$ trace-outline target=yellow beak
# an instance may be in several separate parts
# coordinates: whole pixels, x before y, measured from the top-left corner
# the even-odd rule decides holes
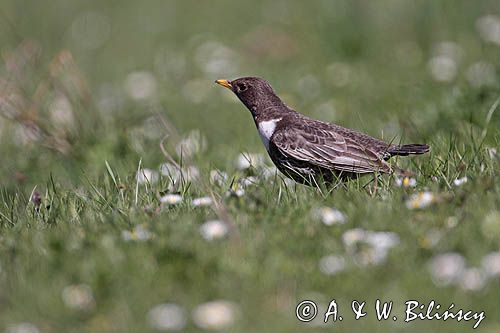
[[[231,83],[230,85],[230,81],[223,79],[218,79],[220,80],[216,80],[215,83],[216,83],[231,90],[232,88]]]

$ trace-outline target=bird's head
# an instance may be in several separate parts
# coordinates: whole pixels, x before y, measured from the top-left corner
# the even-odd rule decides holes
[[[231,81],[223,79],[214,81],[218,84],[231,90],[254,115],[264,110],[268,107],[281,105],[283,104],[270,85],[266,80],[256,77],[243,77]]]

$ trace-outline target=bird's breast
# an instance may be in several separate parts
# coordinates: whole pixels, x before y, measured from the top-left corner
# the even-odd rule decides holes
[[[276,129],[277,125],[277,123],[283,118],[275,118],[277,119],[273,119],[259,122],[257,127],[258,127],[259,134],[263,143],[268,151],[269,151],[269,142]]]

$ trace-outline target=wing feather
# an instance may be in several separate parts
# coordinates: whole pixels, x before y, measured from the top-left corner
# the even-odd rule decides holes
[[[278,130],[273,134],[272,143],[284,156],[313,164],[317,166],[338,171],[360,173],[369,173],[377,171],[382,172],[391,172],[390,166],[386,163],[374,152],[350,139],[332,131],[317,128],[296,126],[292,128],[289,127]]]

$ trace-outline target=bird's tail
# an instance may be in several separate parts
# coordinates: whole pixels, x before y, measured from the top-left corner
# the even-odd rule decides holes
[[[406,144],[404,145],[395,145],[389,148],[388,151],[392,156],[397,155],[402,156],[406,156],[412,154],[423,154],[429,152],[430,148],[427,144]]]

